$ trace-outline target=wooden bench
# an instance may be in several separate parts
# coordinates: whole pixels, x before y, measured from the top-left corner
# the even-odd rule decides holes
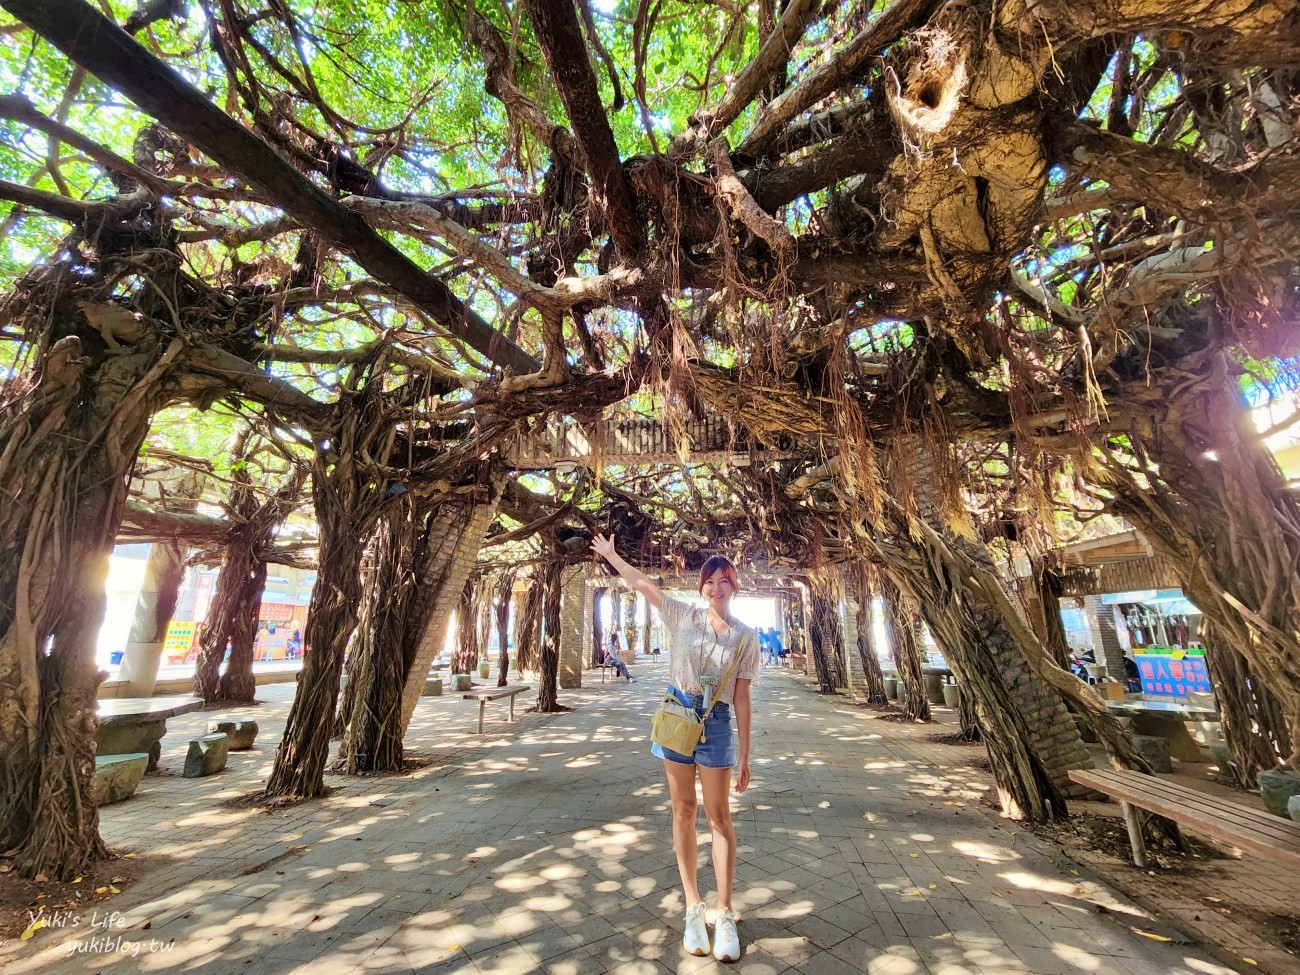
[[[504,698],[509,698],[509,721],[513,722],[515,718],[515,697],[519,694],[530,689],[530,685],[516,685],[504,687],[495,687],[461,693],[463,699],[475,699],[479,700],[478,735],[483,733],[484,716],[486,703]]]
[[[1129,836],[1135,865],[1143,869],[1146,865],[1146,854],[1136,810],[1141,808],[1186,825],[1200,833],[1296,866],[1300,866],[1300,825],[1248,806],[1175,784],[1159,777],[1133,771],[1108,769],[1104,770],[1071,770],[1068,775],[1072,781],[1114,798],[1120,802]]]
[[[601,663],[599,664],[592,665],[591,669],[598,669],[601,673],[601,683],[604,684],[607,680],[607,672],[617,670],[612,664]]]

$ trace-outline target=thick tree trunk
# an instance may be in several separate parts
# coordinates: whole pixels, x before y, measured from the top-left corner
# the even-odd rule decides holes
[[[510,663],[509,644],[509,630],[510,614],[514,583],[516,573],[512,570],[502,571],[495,588],[494,620],[499,646],[498,671],[498,687],[507,687]]]
[[[466,581],[461,593],[457,609],[456,652],[453,657],[452,673],[473,673],[480,653],[479,632],[478,625],[481,596],[482,580],[472,575]]]
[[[255,699],[256,683],[252,667],[268,566],[262,554],[272,546],[274,530],[293,508],[302,483],[302,472],[290,473],[283,487],[274,495],[262,501],[254,491],[246,462],[254,452],[246,431],[240,435],[232,453],[237,460],[226,507],[233,525],[228,537],[214,595],[200,640],[193,692],[207,703],[223,700],[249,702]]]
[[[642,654],[649,657],[651,649],[651,607],[648,600],[641,599],[642,615],[640,623],[641,650]]]
[[[251,663],[267,569],[266,563],[254,557],[251,540],[240,538],[227,545],[215,592],[200,640],[194,682],[194,693],[208,703],[226,698],[227,687],[245,694],[233,700],[252,700],[255,688],[251,672]],[[228,651],[229,657],[224,677],[220,672]]]
[[[530,584],[525,593],[517,624],[517,635],[516,656],[518,669],[522,672],[533,672],[538,670],[537,659],[543,611],[544,595],[544,580],[541,573],[536,573],[530,579]]]
[[[902,540],[895,546],[882,547],[885,576],[909,592],[938,641],[965,695],[971,701],[990,759],[1004,815],[1036,822],[1067,813],[1064,796],[1038,751],[1025,714],[1008,684],[1013,679],[1003,665],[1014,657],[1007,646],[1008,636],[995,614],[972,607],[965,591],[954,586],[954,578],[939,568],[920,547]]]
[[[542,592],[542,630],[540,648],[538,656],[539,688],[536,710],[542,713],[551,713],[560,710],[558,703],[558,675],[560,654],[562,587],[562,565],[558,558],[554,558],[545,565],[540,574],[539,587]]]
[[[70,266],[43,270],[42,284],[31,287],[22,309],[33,335],[30,372],[0,385],[0,750],[0,849],[16,851],[12,863],[23,875],[68,879],[106,855],[90,790],[95,768],[96,692],[103,675],[96,669],[95,642],[104,612],[107,563],[124,510],[129,475],[153,413],[167,401],[165,379],[182,346],[178,339],[165,348],[151,334],[110,356],[103,340],[62,295],[76,271]]]
[[[1065,584],[1065,578],[1059,566],[1045,564],[1040,560],[1035,560],[1031,570],[1041,616],[1041,633],[1043,645],[1057,666],[1068,670],[1070,650],[1060,609],[1060,603]]]
[[[356,626],[362,596],[359,567],[363,544],[351,524],[340,524],[338,519],[321,520],[320,567],[304,632],[304,660],[294,700],[266,790],[268,797],[312,799],[325,794],[323,774],[328,754],[330,726],[335,712],[345,650]],[[317,498],[323,493],[317,484],[312,491]],[[319,512],[323,504],[318,499],[316,506]]]
[[[913,608],[894,583],[887,578],[882,580],[881,591],[885,606],[885,613],[893,658],[900,677],[904,683],[903,698],[903,714],[908,720],[928,722],[931,718],[922,665],[918,635],[918,621]]]
[[[809,597],[808,653],[813,657],[820,693],[831,694],[848,684],[844,665],[843,633],[837,608],[838,599],[832,576],[829,572],[815,572],[808,575]]]
[[[1152,547],[1172,563],[1188,597],[1202,611],[1220,643],[1242,654],[1254,678],[1269,689],[1285,717],[1291,747],[1286,759],[1294,768],[1300,761],[1300,500],[1289,490],[1273,456],[1255,431],[1225,352],[1209,356],[1197,375],[1182,383],[1160,404],[1168,411],[1150,433],[1134,430],[1124,445],[1110,445],[1103,455],[1105,485],[1113,493],[1113,509],[1137,526]]]
[[[1246,658],[1217,638],[1212,625],[1206,628],[1206,659],[1214,689],[1225,738],[1231,757],[1231,767],[1226,769],[1235,787],[1248,791],[1258,789],[1256,776],[1259,771],[1274,769],[1291,751],[1291,744],[1284,717],[1275,698],[1264,684],[1253,676]]]
[[[372,376],[360,390],[356,388],[371,364],[357,368],[349,378],[347,394],[336,406],[337,437],[316,446],[312,467],[312,495],[320,541],[318,578],[313,589],[304,636],[304,661],[295,696],[266,789],[268,798],[311,799],[325,794],[324,775],[345,652],[356,626],[362,598],[361,555],[386,500],[386,485],[373,476],[371,464],[383,463],[392,442],[390,426],[379,423],[381,380]]]
[[[413,567],[417,546],[418,518],[408,494],[390,507],[380,521],[370,547],[371,570],[365,578],[362,614],[348,659],[348,676],[341,713],[346,722],[335,768],[347,773],[401,770],[403,761],[400,704],[406,666],[403,642],[407,613],[416,583]]]
[[[872,609],[873,592],[871,582],[872,573],[866,562],[858,561],[852,568],[850,577],[857,590],[856,608],[857,616],[857,651],[863,672],[866,691],[865,703],[878,706],[887,704],[888,700],[876,645]]]
[[[972,742],[980,741],[982,737],[975,708],[973,695],[962,689],[959,695],[959,734],[962,739]]]

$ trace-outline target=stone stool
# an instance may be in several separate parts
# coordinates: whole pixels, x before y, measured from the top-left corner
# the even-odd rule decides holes
[[[251,750],[260,727],[256,721],[243,719],[222,719],[208,722],[207,734],[225,733],[229,739],[229,751]]]
[[[223,733],[205,735],[190,742],[183,773],[183,777],[203,777],[224,770],[229,750],[229,737]]]
[[[1133,740],[1136,751],[1150,766],[1154,772],[1172,772],[1172,765],[1170,753],[1170,745],[1167,739],[1155,736],[1139,735],[1134,735]]]
[[[442,696],[443,692],[443,682],[441,678],[426,678],[424,690],[422,696]]]
[[[92,785],[92,792],[98,806],[102,806],[121,801],[132,796],[145,773],[149,758],[148,752],[96,756],[95,776]]]

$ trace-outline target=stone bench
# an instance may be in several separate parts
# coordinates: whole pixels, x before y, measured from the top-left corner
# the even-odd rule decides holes
[[[505,698],[509,698],[509,721],[513,722],[515,718],[515,696],[530,689],[530,685],[516,685],[504,687],[496,687],[463,693],[462,699],[477,699],[479,703],[479,712],[477,733],[482,734],[483,730],[485,706],[487,702]]]
[[[1168,773],[1172,771],[1170,744],[1168,740],[1160,736],[1138,735],[1133,735],[1132,739],[1136,751],[1148,764],[1154,772]]]
[[[251,750],[259,730],[259,726],[256,721],[245,719],[221,719],[210,721],[207,726],[207,734],[224,733],[229,737],[229,751]]]
[[[104,806],[121,801],[132,796],[146,772],[149,760],[148,752],[97,756],[92,792],[98,806]]]
[[[184,777],[203,777],[217,773],[225,769],[229,748],[229,737],[223,733],[205,735],[190,742],[183,773]]]
[[[151,697],[147,698],[116,698],[100,700],[97,704],[98,727],[96,733],[96,754],[101,756],[144,753],[149,757],[147,771],[155,771],[161,752],[161,740],[165,733],[167,718],[202,708],[202,702],[192,697]]]
[[[443,680],[439,677],[428,677],[425,681],[425,686],[422,696],[442,696],[443,692]]]

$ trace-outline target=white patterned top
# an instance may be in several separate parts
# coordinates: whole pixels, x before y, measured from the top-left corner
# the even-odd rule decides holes
[[[662,612],[665,626],[667,647],[670,653],[670,683],[686,694],[703,694],[700,675],[713,676],[720,680],[731,665],[734,653],[740,655],[734,673],[725,687],[719,687],[716,698],[719,703],[731,705],[736,679],[755,680],[759,668],[760,654],[758,635],[755,629],[735,621],[724,635],[717,636],[708,618],[708,609],[695,607],[681,600],[666,596]]]

